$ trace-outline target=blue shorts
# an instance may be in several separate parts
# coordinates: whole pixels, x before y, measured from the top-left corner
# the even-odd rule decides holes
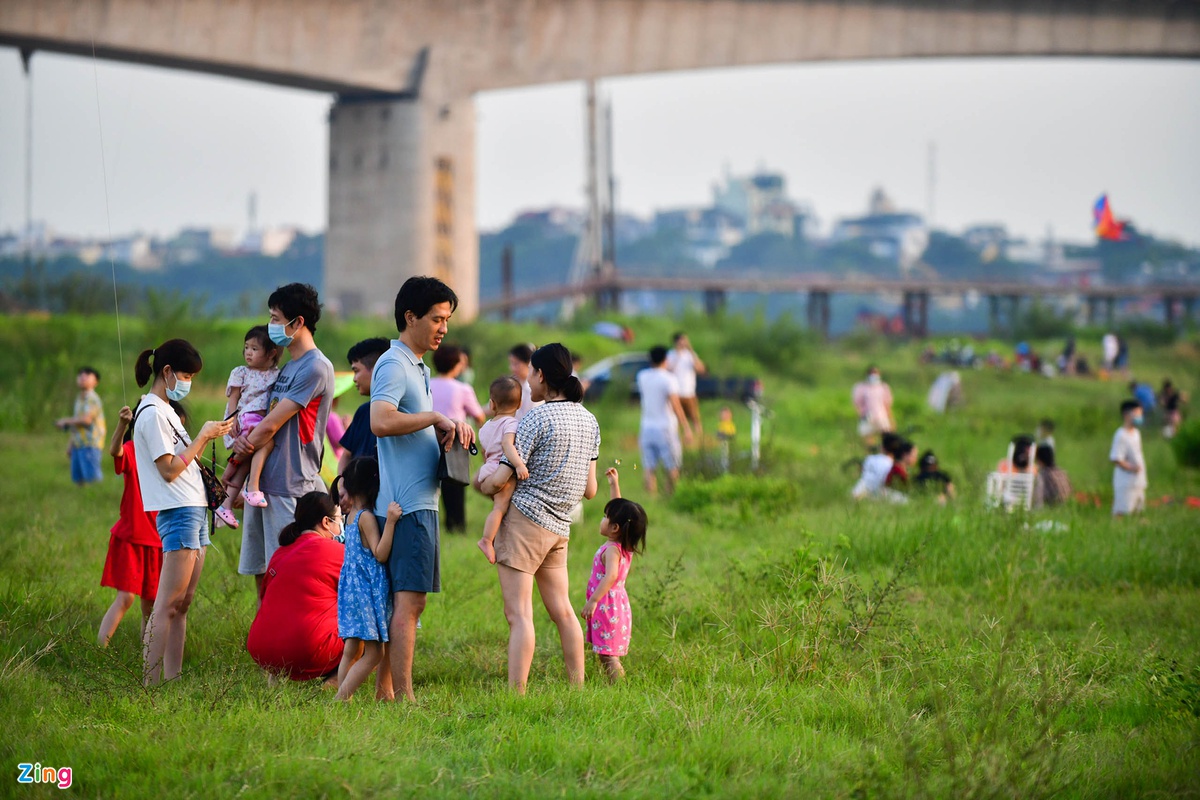
[[[159,511],[157,515],[157,529],[161,540],[164,553],[182,549],[197,550],[208,546],[210,542],[207,519],[207,507],[179,507]]]
[[[418,510],[403,515],[396,525],[391,552],[388,561],[388,572],[392,593],[404,591],[424,593],[440,593],[440,553],[438,512],[433,510]],[[386,517],[376,517],[381,533],[385,525]]]
[[[639,443],[642,456],[642,466],[648,472],[652,472],[660,465],[668,471],[678,470],[681,465],[681,449],[677,434],[667,430],[655,429],[641,431],[639,438]]]
[[[71,448],[70,462],[71,466],[71,478],[74,483],[79,484],[98,482],[102,480],[101,459],[101,449],[92,447]]]

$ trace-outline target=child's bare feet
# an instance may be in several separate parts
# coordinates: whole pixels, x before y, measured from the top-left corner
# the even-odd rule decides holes
[[[482,552],[483,552],[489,563],[494,564],[496,563],[496,557],[493,542],[485,538],[481,538],[478,542],[477,545]]]

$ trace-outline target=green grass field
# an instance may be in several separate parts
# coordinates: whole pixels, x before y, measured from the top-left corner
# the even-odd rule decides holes
[[[918,364],[916,347],[855,340],[820,346],[784,324],[687,319],[695,346],[719,373],[762,374],[769,408],[763,474],[707,478],[698,453],[675,498],[649,501],[638,488],[635,409],[611,397],[593,407],[602,426],[601,467],[620,461],[626,495],[644,502],[651,517],[647,553],[634,561],[628,584],[636,621],[626,683],[609,687],[592,660],[584,690],[568,690],[555,634],[544,612],[537,613],[538,645],[528,697],[505,690],[505,625],[495,573],[473,546],[477,535],[443,536],[444,592],[431,599],[416,646],[417,705],[375,705],[366,686],[348,708],[316,683],[269,686],[243,649],[254,606],[252,581],[236,575],[239,535],[218,531],[193,608],[182,679],[149,692],[141,688],[136,609],[126,619],[107,651],[95,647],[95,631],[113,593],[97,585],[121,489],[116,478],[81,490],[70,485],[63,437],[49,423],[70,410],[73,368],[89,361],[99,367],[108,418],[140,395],[130,377],[123,388],[113,319],[0,320],[0,478],[6,511],[0,545],[0,757],[7,771],[0,796],[42,796],[52,789],[16,785],[17,762],[73,768],[74,793],[104,797],[500,796],[505,797],[1184,797],[1200,795],[1200,514],[1181,500],[1200,494],[1200,473],[1180,469],[1153,424],[1145,432],[1151,498],[1174,497],[1135,520],[1111,521],[1109,447],[1122,385],[987,371],[965,373],[966,406],[940,418],[924,410],[924,394],[939,369]],[[869,362],[880,362],[896,394],[899,423],[919,426],[915,441],[936,450],[962,490],[949,508],[920,500],[904,507],[851,503],[844,461],[859,454],[849,402],[849,387]],[[1099,496],[1100,506],[1076,504],[1029,518],[984,511],[981,484],[1014,433],[1030,430],[1043,415],[1056,419],[1060,459],[1077,489]],[[220,413],[223,386],[249,322],[195,319],[169,312],[122,324],[125,362],[171,333],[191,338],[209,361],[189,399],[194,422]],[[622,348],[588,334],[578,330],[491,325],[453,326],[449,338],[473,345],[479,388],[504,369],[503,353],[513,341],[560,339],[592,361]],[[1200,387],[1200,338],[1133,348],[1135,372],[1156,384],[1167,374],[1193,393]],[[594,549],[602,496],[587,504],[587,520],[571,534],[570,574],[580,606]],[[340,368],[347,346],[367,334],[390,334],[389,325],[320,325],[316,341]],[[639,347],[665,339],[676,320],[635,320]],[[472,496],[468,510],[472,530],[484,520],[488,504]],[[749,447],[747,410],[738,407],[739,452]],[[704,404],[712,431],[719,403]]]

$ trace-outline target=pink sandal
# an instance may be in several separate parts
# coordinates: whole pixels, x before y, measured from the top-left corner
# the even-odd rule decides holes
[[[219,523],[232,529],[237,529],[239,526],[239,522],[231,509],[221,506],[214,511]]]
[[[268,504],[264,493],[260,491],[243,491],[242,496],[245,505],[263,508],[267,507]]]

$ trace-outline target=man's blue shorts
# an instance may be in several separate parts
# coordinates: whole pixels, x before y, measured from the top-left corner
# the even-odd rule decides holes
[[[440,593],[440,549],[438,512],[434,510],[418,510],[403,515],[396,525],[391,552],[388,561],[388,571],[392,593],[403,591],[425,593]],[[386,517],[376,517],[381,533],[386,523]]]
[[[101,461],[101,449],[92,447],[76,447],[71,450],[70,462],[71,466],[71,478],[74,483],[79,484],[98,482],[102,480]]]

